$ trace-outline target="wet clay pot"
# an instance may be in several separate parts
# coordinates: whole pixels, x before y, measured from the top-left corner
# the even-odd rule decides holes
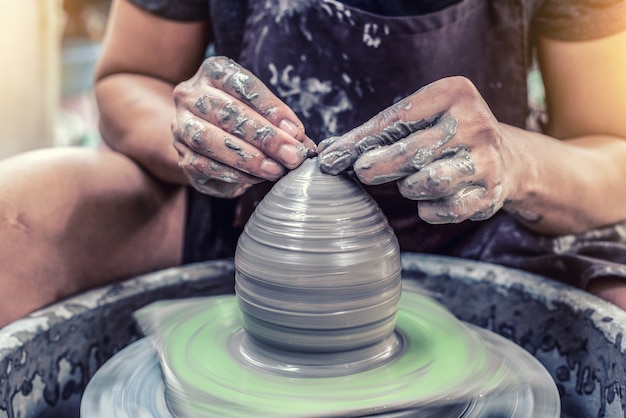
[[[401,295],[401,263],[398,242],[384,215],[376,203],[355,180],[344,176],[334,176],[321,173],[316,159],[310,159],[275,184],[253,213],[239,239],[235,257],[237,298],[244,328],[249,336],[262,343],[281,349],[305,352],[335,352],[359,349],[378,343],[393,334]]]

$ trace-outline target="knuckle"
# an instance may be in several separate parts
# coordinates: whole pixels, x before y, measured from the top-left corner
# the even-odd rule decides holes
[[[181,105],[185,100],[189,94],[192,89],[191,82],[192,81],[188,80],[180,83],[175,86],[173,90],[173,96],[174,102],[177,107]]]
[[[444,178],[439,175],[434,173],[434,170],[428,170],[430,171],[421,184],[420,182],[419,195],[422,197],[438,198],[443,196],[451,182],[449,178]]]
[[[226,90],[233,92],[242,99],[249,103],[256,101],[260,96],[256,91],[260,82],[252,75],[232,59],[221,56],[207,58],[202,64],[201,73],[211,81],[217,82],[216,85],[220,85]]]
[[[464,76],[453,76],[448,79],[451,84],[451,88],[453,88],[457,93],[467,97],[481,96],[477,89],[474,83],[468,78]]]
[[[226,198],[235,197],[243,193],[250,186],[242,182],[243,174],[224,165],[218,162],[198,155],[192,152],[188,152],[179,159],[178,164],[193,187],[203,193],[218,197],[222,197]]]
[[[201,74],[208,78],[212,80],[223,80],[231,68],[238,67],[238,66],[234,61],[226,57],[222,56],[213,56],[204,60],[201,66]]]
[[[222,100],[224,101],[213,100],[212,105],[214,112],[214,121],[219,128],[231,133],[240,138],[246,138],[246,125],[250,119],[245,114],[245,110],[240,106],[236,105],[232,100]]]
[[[184,122],[182,129],[182,133],[181,137],[183,140],[185,142],[195,149],[201,146],[203,141],[203,138],[205,134],[205,125],[195,118],[191,117]]]
[[[407,178],[399,183],[402,187],[401,192],[404,191],[403,196],[418,200],[439,199],[446,195],[453,180],[448,176],[443,176],[440,169],[432,166],[422,170],[415,175]]]
[[[254,132],[252,137],[252,141],[258,145],[262,149],[268,150],[273,147],[277,147],[280,145],[271,140],[276,137],[277,132],[276,129],[269,125],[263,125],[259,126],[253,126]]]
[[[422,177],[422,181],[418,182],[404,182],[404,189],[406,194],[410,194],[416,199],[431,199],[435,198],[440,195],[439,190],[436,189],[433,184],[434,183],[430,177],[426,178]]]
[[[236,71],[232,71],[227,77],[224,83],[226,87],[236,93],[243,100],[251,104],[257,102],[260,96],[257,90],[258,90],[261,83],[255,78],[240,68]]]

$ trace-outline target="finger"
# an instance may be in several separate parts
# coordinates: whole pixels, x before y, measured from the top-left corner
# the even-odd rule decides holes
[[[354,167],[355,172],[361,181],[366,184],[380,184],[398,179],[410,175],[427,166],[438,158],[447,157],[455,152],[442,147],[456,134],[457,122],[455,118],[446,117],[430,128],[412,134],[406,138],[388,146],[380,147],[366,153],[355,162]]]
[[[302,144],[306,147],[307,151],[307,157],[310,158],[317,156],[318,152],[317,151],[317,144],[311,139],[307,136],[303,139]]]
[[[266,85],[249,71],[227,57],[216,56],[207,58],[201,67],[200,71],[209,81],[211,85],[238,99],[262,115],[277,128],[282,130],[290,136],[303,144],[307,139],[302,123],[291,108],[274,95]]]
[[[421,88],[411,95],[405,98],[381,112],[364,124],[345,135],[355,144],[363,138],[382,135],[386,129],[395,128],[399,130],[395,135],[401,135],[403,130],[407,128],[411,131],[415,130],[412,125],[427,124],[436,122],[438,118],[446,113],[456,102],[460,102],[469,97],[479,98],[480,96],[475,86],[466,77],[448,77],[436,81]],[[394,138],[394,132],[390,136]]]
[[[472,182],[476,170],[475,165],[469,153],[465,150],[455,154],[453,158],[445,158],[435,161],[416,173],[409,176],[397,182],[400,193],[406,198],[414,200],[432,200],[444,198],[452,195]]]
[[[438,114],[427,119],[413,122],[405,122],[399,121],[383,129],[380,133],[362,138],[354,135],[352,131],[342,137],[334,137],[328,138],[321,142],[318,147],[319,160],[322,171],[331,174],[337,174],[345,170],[354,164],[357,159],[364,154],[381,147],[394,144],[414,133],[432,126],[439,120],[440,115]]]
[[[194,152],[254,176],[273,181],[281,177],[285,172],[284,167],[265,155],[261,150],[239,138],[229,135],[218,128],[188,113],[188,117],[184,123],[177,123],[173,128],[174,138],[183,143]],[[184,117],[185,112],[179,112],[179,116]]]
[[[413,94],[381,112],[364,124],[352,130],[339,138],[333,138],[323,141],[318,148],[321,171],[331,174],[336,174],[350,167],[359,156],[373,147],[384,145],[398,141],[417,131],[427,128],[436,122],[442,115],[446,114],[456,101],[460,101],[465,97],[476,98],[481,97],[474,85],[467,79],[463,77],[451,77],[436,81],[422,88]]]
[[[478,185],[469,185],[450,196],[442,199],[422,201],[418,202],[418,212],[420,217],[427,222],[434,224],[457,223],[470,219],[478,221],[487,219],[497,212],[501,207],[500,199],[490,197],[494,193],[498,194],[498,188],[490,192],[485,187]]]
[[[179,165],[187,177],[190,181],[190,185],[203,193],[217,197],[228,198],[236,197],[242,194],[252,185],[262,182],[263,180],[249,175],[243,172],[218,162],[205,157],[194,152],[181,143],[173,143],[180,156]]]
[[[218,128],[218,130],[239,138],[251,144],[261,150],[266,154],[290,169],[296,168],[312,152],[303,144],[282,130],[269,123],[265,118],[247,105],[237,100],[219,89],[198,89],[193,93],[200,96],[189,110],[199,119],[203,119]],[[306,143],[310,147],[309,140],[305,138]]]

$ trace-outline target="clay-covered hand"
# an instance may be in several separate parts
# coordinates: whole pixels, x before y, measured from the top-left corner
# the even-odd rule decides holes
[[[291,109],[281,101],[257,78],[234,61],[224,57],[211,57],[206,59],[196,74],[189,80],[178,85],[175,89],[176,116],[172,124],[175,147],[179,154],[179,164],[192,186],[204,193],[218,197],[232,198],[240,195],[252,185],[266,180],[275,181],[291,169],[298,167],[307,156],[315,153],[315,144],[305,136],[303,125]]]
[[[324,173],[337,174],[351,167],[363,183],[373,185],[396,181],[402,196],[418,201],[419,217],[430,223],[456,223],[467,219],[482,220],[489,218],[500,209],[515,183],[511,154],[505,143],[504,131],[473,84],[464,77],[452,77],[439,80],[425,87],[382,112],[363,125],[342,136],[325,139],[318,147],[320,168]]]

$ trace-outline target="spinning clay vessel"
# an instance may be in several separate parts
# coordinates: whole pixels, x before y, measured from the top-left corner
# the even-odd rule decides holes
[[[360,349],[384,341],[392,336],[400,303],[401,283],[401,262],[397,240],[385,217],[375,202],[354,179],[344,176],[334,176],[321,173],[316,159],[309,159],[278,182],[256,208],[239,240],[235,258],[236,274],[236,292],[244,328],[249,336],[256,341],[279,349],[310,352],[334,352]]]

